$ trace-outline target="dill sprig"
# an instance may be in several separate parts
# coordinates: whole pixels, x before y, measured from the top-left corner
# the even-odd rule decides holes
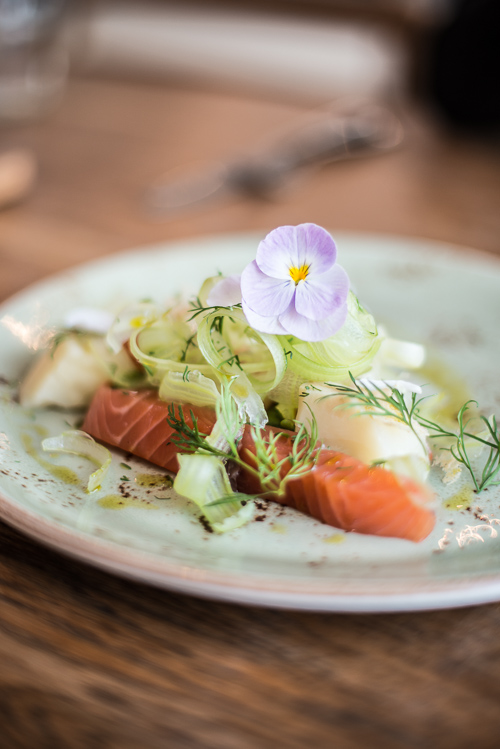
[[[317,424],[311,413],[312,426],[310,432],[304,424],[299,425],[298,431],[291,436],[292,446],[291,453],[280,459],[278,447],[279,440],[284,438],[283,431],[273,434],[255,426],[251,426],[251,433],[255,448],[254,466],[241,459],[238,448],[245,424],[238,412],[238,408],[230,392],[229,387],[224,387],[216,406],[217,420],[217,427],[212,435],[205,434],[199,428],[197,418],[191,408],[189,412],[192,426],[187,422],[181,405],[169,405],[168,410],[167,422],[174,431],[172,441],[181,451],[191,453],[199,452],[210,454],[225,461],[229,460],[258,479],[263,491],[256,495],[245,495],[246,499],[270,495],[283,496],[287,482],[309,471],[314,465],[319,454]],[[217,500],[217,504],[234,501],[235,494]]]
[[[324,383],[330,387],[334,387],[338,392],[323,398],[339,395],[344,395],[350,398],[353,402],[342,407],[348,408],[365,406],[367,410],[358,410],[358,415],[376,415],[393,417],[407,425],[412,431],[422,446],[423,450],[427,453],[427,448],[421,436],[414,425],[419,422],[419,406],[428,396],[418,398],[416,392],[412,393],[408,403],[404,396],[397,388],[386,385],[389,392],[373,383],[371,387],[363,386],[349,373],[353,387]]]
[[[500,435],[495,415],[489,421],[483,414],[479,417],[487,429],[481,433],[470,431],[469,427],[471,420],[466,417],[472,403],[478,405],[476,401],[470,399],[462,406],[457,415],[458,431],[452,431],[424,416],[420,410],[421,405],[429,396],[418,397],[415,392],[406,398],[398,389],[388,384],[385,389],[373,383],[371,387],[363,386],[349,373],[353,386],[336,385],[331,383],[324,383],[338,391],[325,397],[346,396],[352,400],[352,404],[347,404],[343,407],[354,407],[365,406],[367,410],[359,410],[359,414],[381,415],[395,418],[408,426],[419,440],[426,451],[426,446],[416,428],[416,424],[426,429],[431,439],[448,438],[451,442],[449,447],[440,446],[440,449],[449,451],[455,460],[466,468],[478,493],[489,486],[500,485],[500,479],[496,481],[500,468]],[[479,475],[475,472],[466,444],[471,441],[488,448],[487,458]]]
[[[453,432],[418,414],[417,417],[420,424],[429,430],[431,437],[435,438],[446,437],[453,439],[453,444],[448,448],[441,448],[450,451],[455,460],[466,467],[472,479],[475,488],[478,493],[490,486],[499,485],[500,480],[495,480],[500,470],[500,437],[496,417],[492,416],[491,421],[483,415],[479,416],[480,421],[487,427],[483,433],[472,432],[467,429],[472,419],[466,419],[466,414],[472,403],[478,406],[477,401],[469,400],[462,406],[457,415],[458,432]],[[474,471],[471,459],[467,450],[466,440],[471,440],[488,448],[487,456],[479,477]]]
[[[180,362],[185,363],[188,352],[190,345],[197,349],[196,338],[196,332],[186,339],[186,344],[180,355],[179,360]]]
[[[189,311],[190,317],[187,318],[188,323],[193,320],[197,317],[202,314],[204,315],[219,309],[226,309],[241,308],[242,307],[241,303],[225,307],[220,305],[212,306],[204,306],[198,296],[189,301]]]
[[[167,411],[167,423],[175,432],[171,439],[172,443],[182,452],[193,453],[201,450],[222,458],[228,458],[227,453],[213,446],[207,441],[209,436],[201,431],[198,426],[198,420],[191,408],[189,414],[191,418],[192,425],[191,427],[185,418],[182,405],[169,404]]]
[[[254,441],[256,452],[256,468],[262,486],[268,489],[272,493],[282,494],[285,488],[285,484],[292,479],[296,478],[309,471],[315,464],[319,455],[317,423],[310,409],[311,416],[311,431],[303,424],[298,425],[298,430],[292,438],[292,453],[279,460],[278,441],[284,437],[282,431],[264,438],[261,431],[252,426],[252,437]],[[284,477],[282,477],[283,469],[288,469]]]

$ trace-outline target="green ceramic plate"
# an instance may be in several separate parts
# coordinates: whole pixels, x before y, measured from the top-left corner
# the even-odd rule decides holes
[[[161,302],[177,292],[193,295],[203,279],[222,268],[225,273],[239,272],[254,256],[260,235],[234,235],[140,249],[80,267],[31,287],[0,307],[0,517],[17,528],[53,548],[113,572],[173,590],[235,602],[330,611],[388,611],[426,609],[474,604],[500,599],[500,540],[497,536],[500,492],[494,488],[478,497],[467,491],[465,482],[444,488],[437,473],[433,477],[441,505],[435,531],[422,544],[342,533],[291,510],[269,507],[263,520],[221,536],[206,532],[195,508],[164,485],[160,470],[115,451],[112,468],[100,491],[88,496],[84,490],[88,466],[77,459],[59,461],[66,467],[57,475],[55,458],[40,455],[40,440],[74,425],[78,416],[53,410],[25,411],[15,401],[16,386],[44,335],[59,324],[67,311],[77,306],[114,307],[149,296]],[[420,240],[373,236],[335,235],[341,264],[347,269],[358,295],[394,336],[422,342],[437,350],[450,374],[449,383],[462,378],[487,414],[500,411],[500,347],[497,340],[500,317],[500,263],[486,254]]]

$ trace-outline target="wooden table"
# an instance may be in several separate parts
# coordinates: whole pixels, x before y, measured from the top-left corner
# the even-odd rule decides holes
[[[341,749],[353,747],[497,747],[500,724],[500,604],[429,613],[382,615],[330,615],[269,610],[194,599],[122,580],[50,551],[0,523],[0,746],[36,749],[102,749],[313,747]],[[272,203],[238,199],[156,224],[140,213],[141,190],[162,172],[185,162],[218,160],[236,155],[293,123],[301,108],[227,94],[124,82],[73,80],[60,109],[43,122],[0,130],[0,149],[21,145],[33,149],[40,163],[37,189],[23,204],[0,213],[0,300],[32,281],[66,267],[127,248],[187,236],[271,228],[281,224],[311,221],[336,229],[422,236],[500,252],[500,153],[491,146],[440,133],[421,112],[409,120],[407,145],[388,156],[334,165],[315,174]]]

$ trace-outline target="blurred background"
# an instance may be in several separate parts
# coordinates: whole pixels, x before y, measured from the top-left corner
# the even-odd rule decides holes
[[[332,231],[422,237],[500,254],[499,0],[244,0],[152,1],[0,0],[0,301],[42,277],[111,253],[182,238],[252,231],[262,235],[280,225],[314,221]],[[498,604],[459,610],[368,616],[281,612],[200,600],[131,583],[59,556],[1,524],[0,553],[1,748],[127,749],[199,746],[251,749],[256,746],[317,747],[335,747],[374,746],[373,730],[380,733],[380,746],[491,747],[498,745],[498,656],[493,645],[500,621]],[[429,299],[438,320],[444,301]],[[464,331],[473,347],[475,332]]]
[[[38,277],[100,255],[135,246],[186,236],[250,230],[266,231],[280,224],[314,221],[331,229],[422,236],[500,252],[500,189],[499,4],[490,0],[258,0],[138,1],[0,0],[0,259],[3,267],[0,294],[4,297]]]

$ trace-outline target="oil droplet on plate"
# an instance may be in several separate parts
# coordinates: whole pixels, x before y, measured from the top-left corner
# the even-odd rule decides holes
[[[438,386],[439,391],[441,395],[436,397],[434,402],[437,409],[433,414],[434,420],[443,421],[455,422],[456,415],[463,404],[471,398],[468,388],[465,382],[455,371],[455,370],[439,358],[438,355],[432,352],[428,352],[427,359],[423,367],[419,370],[419,374],[426,380]]]
[[[152,503],[146,502],[136,498],[123,496],[118,494],[108,495],[97,500],[97,504],[105,509],[114,510],[120,510],[131,507],[147,510],[159,509],[159,506]]]
[[[172,485],[172,480],[169,476],[160,474],[140,473],[135,476],[135,482],[139,485],[143,487],[161,487],[170,488]]]
[[[35,432],[40,436],[43,437],[47,437],[48,435],[48,430],[45,426],[38,424],[34,424],[32,427]]]
[[[455,510],[467,509],[475,499],[475,494],[470,486],[465,486],[449,498],[443,502],[446,509]]]
[[[323,539],[323,542],[327,544],[338,544],[344,542],[346,539],[345,535],[340,533],[336,533]]]
[[[287,531],[287,527],[285,525],[277,523],[272,523],[271,527],[271,531],[275,533],[283,535],[284,533],[285,535]]]

